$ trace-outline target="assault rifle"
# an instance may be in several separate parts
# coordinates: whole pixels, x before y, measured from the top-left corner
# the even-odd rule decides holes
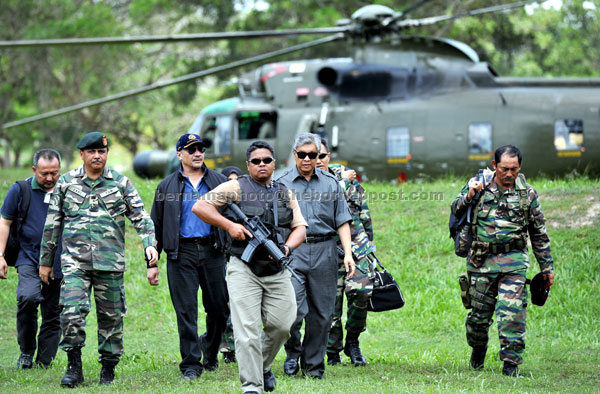
[[[281,263],[287,269],[288,269],[294,278],[302,283],[302,280],[290,265],[291,261],[291,257],[285,255],[273,240],[269,239],[271,232],[258,217],[254,217],[250,220],[235,203],[228,203],[228,206],[234,215],[253,236],[244,250],[240,259],[245,263],[250,264],[252,258],[259,246],[263,246],[276,263]]]

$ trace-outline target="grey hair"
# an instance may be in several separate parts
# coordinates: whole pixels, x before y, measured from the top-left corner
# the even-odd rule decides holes
[[[35,152],[35,153],[33,157],[33,166],[37,168],[38,163],[40,158],[42,158],[48,161],[52,161],[53,159],[57,159],[59,164],[59,168],[61,165],[61,158],[60,153],[55,150],[51,149],[42,149]]]
[[[293,150],[296,151],[300,147],[306,145],[315,144],[318,153],[321,149],[321,139],[318,135],[310,133],[301,133],[296,136],[293,146]]]

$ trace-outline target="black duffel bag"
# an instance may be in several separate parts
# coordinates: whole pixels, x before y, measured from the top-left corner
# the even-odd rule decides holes
[[[402,292],[392,275],[388,272],[377,258],[375,259],[382,270],[375,268],[375,277],[373,281],[373,291],[367,307],[368,311],[375,312],[380,312],[402,308],[404,306],[405,302]]]

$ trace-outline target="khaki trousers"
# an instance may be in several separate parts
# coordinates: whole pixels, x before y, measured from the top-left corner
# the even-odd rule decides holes
[[[252,391],[263,392],[263,373],[271,369],[271,365],[281,347],[290,335],[290,328],[296,318],[296,302],[294,289],[290,280],[290,273],[286,270],[271,276],[261,277],[254,275],[246,264],[233,255],[227,265],[227,286],[229,294],[231,315],[234,334],[236,354],[238,363],[240,380],[242,384],[242,391]],[[261,324],[263,329],[261,334]]]

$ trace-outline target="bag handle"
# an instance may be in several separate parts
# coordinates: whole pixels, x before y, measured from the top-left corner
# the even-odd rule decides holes
[[[375,258],[376,262],[383,270],[383,271],[387,271],[387,270],[380,261],[374,253],[372,253],[373,257]]]

